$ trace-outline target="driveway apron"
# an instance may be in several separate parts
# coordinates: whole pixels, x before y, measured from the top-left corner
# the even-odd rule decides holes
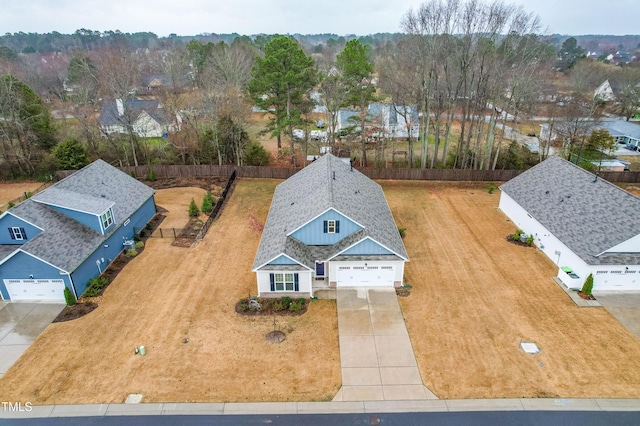
[[[395,289],[361,288],[337,289],[337,301],[342,387],[333,401],[415,400],[438,399],[423,384],[396,294]]]
[[[640,292],[594,292],[594,295],[599,303],[623,325],[638,338],[640,338]]]
[[[61,312],[65,305],[61,304],[31,303],[8,303],[0,302],[0,378],[20,357],[36,339],[40,334],[56,317]]]

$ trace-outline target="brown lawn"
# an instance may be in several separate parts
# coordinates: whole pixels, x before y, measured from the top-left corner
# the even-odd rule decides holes
[[[406,279],[413,286],[410,296],[400,301],[425,385],[441,398],[590,397],[640,398],[640,341],[602,308],[578,308],[551,279],[557,271],[553,263],[537,249],[512,245],[504,237],[516,229],[498,209],[499,192],[489,195],[483,185],[464,187],[421,182],[382,182],[398,226],[407,228],[405,242],[411,261],[406,268]],[[540,355],[527,355],[518,348],[522,340],[536,342],[541,349]]]
[[[307,313],[297,317],[276,317],[277,327],[286,333],[287,339],[281,344],[266,343],[264,335],[274,329],[273,318],[244,317],[235,314],[234,305],[239,298],[256,293],[255,277],[250,268],[261,235],[249,228],[249,212],[264,223],[277,181],[258,181],[240,180],[220,218],[215,222],[202,243],[195,249],[173,247],[170,239],[150,238],[144,252],[127,265],[105,292],[101,307],[84,317],[70,322],[51,324],[20,359],[0,380],[0,401],[30,401],[36,404],[100,403],[123,402],[129,393],[144,394],[143,402],[182,401],[256,401],[331,400],[341,385],[335,301],[313,301]],[[157,203],[169,207],[169,224],[174,213],[183,214],[194,192],[182,190],[158,190]],[[134,345],[145,345],[147,356],[134,355]]]
[[[43,184],[41,182],[29,181],[22,182],[0,182],[0,206],[4,205],[10,201],[24,195],[25,192],[33,192],[37,188]]]

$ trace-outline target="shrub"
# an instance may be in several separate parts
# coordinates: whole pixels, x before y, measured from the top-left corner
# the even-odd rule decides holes
[[[399,227],[397,228],[399,233],[402,239],[403,237],[404,239],[406,228],[403,228]]]
[[[245,165],[254,166],[260,166],[268,164],[269,160],[269,155],[265,148],[261,144],[257,143],[252,143],[245,148],[244,157],[244,161]]]
[[[65,286],[64,290],[64,294],[65,300],[67,306],[72,306],[76,304],[76,299],[74,295],[71,290],[67,287]]]
[[[130,174],[131,177],[135,179],[137,178],[135,172],[136,171],[131,171]]]
[[[201,207],[201,211],[204,213],[208,213],[212,211],[213,209],[213,205],[214,203],[213,198],[210,192],[207,192],[203,199]]]
[[[137,256],[138,252],[134,249],[130,249],[126,251],[126,256],[130,257],[134,257]]]
[[[529,235],[528,237],[527,235],[525,242],[530,246],[532,245],[534,240],[534,236],[533,235]]]
[[[590,295],[592,294],[593,284],[593,276],[594,275],[590,274],[585,281],[585,282],[581,290],[582,294],[586,295]]]
[[[489,194],[491,194],[495,191],[496,187],[497,186],[492,185],[488,185],[487,188]]]
[[[284,309],[283,302],[280,300],[275,300],[272,305],[272,311],[275,312],[279,312],[283,310]]]
[[[145,229],[148,230],[152,230],[152,226],[151,223],[147,223],[145,226]]]
[[[103,288],[107,286],[109,282],[106,277],[98,277],[92,279],[88,281],[87,285],[87,289],[85,291],[82,296],[85,297],[92,297],[96,296],[101,292]]]
[[[282,300],[283,308],[285,309],[289,309],[290,305],[292,302],[292,301],[291,297],[285,296],[281,298],[283,299]]]
[[[135,248],[138,249],[140,249],[144,247],[145,246],[144,242],[140,241],[137,241],[135,244]]]
[[[188,212],[190,217],[197,217],[199,214],[199,210],[194,199],[192,197],[192,199],[189,206]]]
[[[303,308],[305,301],[305,299],[301,298],[291,302],[291,303],[289,307],[289,311],[294,312],[298,312]]]
[[[156,179],[156,174],[154,170],[152,169],[150,170],[149,179],[151,181],[156,181],[157,177]]]
[[[519,241],[521,236],[523,233],[524,232],[520,229],[517,229],[515,233],[513,235],[513,240],[515,241]]]
[[[7,205],[8,205],[8,208],[11,208],[15,206],[15,203],[14,203],[10,201]]]

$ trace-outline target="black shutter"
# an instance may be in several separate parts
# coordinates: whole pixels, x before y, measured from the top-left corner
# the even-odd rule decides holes
[[[324,231],[322,232],[327,233],[328,231],[328,221],[324,220],[326,221],[323,221],[323,229]]]
[[[21,234],[22,234],[22,238],[26,240],[27,238],[26,233],[24,228],[20,228]]]
[[[10,228],[12,227],[8,228],[10,235],[11,239],[14,240],[15,240],[15,235],[12,228]]]
[[[297,292],[299,291],[299,277],[298,273],[294,273],[294,291]]]
[[[340,231],[340,222],[341,221],[337,220],[335,222],[335,233],[339,233]]]
[[[273,293],[275,290],[275,280],[274,273],[270,273],[270,289]]]

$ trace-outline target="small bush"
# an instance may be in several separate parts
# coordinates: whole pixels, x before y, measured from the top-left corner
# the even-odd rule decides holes
[[[268,153],[262,145],[258,143],[252,143],[245,148],[244,155],[244,161],[245,165],[254,166],[260,166],[268,164],[270,158]]]
[[[137,243],[138,242],[140,241],[140,236],[137,234],[133,236],[133,241]]]
[[[67,306],[72,306],[76,304],[76,299],[74,295],[71,290],[67,287],[65,286],[64,290],[64,294],[65,300]]]
[[[140,241],[139,241],[135,243],[135,247],[136,249],[140,249],[144,247],[145,246],[144,242]]]
[[[301,298],[291,302],[291,303],[289,307],[289,311],[293,312],[297,312],[301,310],[304,307],[305,299]]]
[[[193,217],[197,217],[199,214],[199,210],[194,199],[192,197],[192,199],[189,206],[188,212],[189,216]]]
[[[145,229],[148,230],[152,230],[152,226],[151,223],[147,223],[145,226]]]
[[[204,213],[210,213],[213,209],[213,205],[214,203],[213,198],[210,192],[206,192],[208,193],[204,196],[201,206],[201,211]]]
[[[496,186],[492,185],[488,185],[487,188],[488,193],[491,194],[497,189]]]
[[[272,311],[275,312],[279,312],[283,310],[284,308],[283,304],[281,300],[275,300],[272,305]]]
[[[141,230],[138,234],[138,239],[141,238],[143,238],[146,234],[145,230]],[[135,242],[135,239],[134,240]]]
[[[149,175],[149,180],[152,181],[156,181],[157,178],[156,175],[155,171],[152,168]]]
[[[26,199],[30,198],[33,194],[32,192],[28,191],[24,193],[25,197],[25,199]]]
[[[521,236],[523,233],[524,232],[520,229],[517,229],[515,233],[513,235],[513,240],[515,241],[519,241]]]
[[[406,228],[403,228],[399,227],[397,228],[399,233],[402,239],[403,237],[404,239]]]
[[[582,294],[586,295],[590,295],[592,294],[593,286],[593,276],[594,275],[590,274],[585,281],[585,282],[581,290]]]
[[[83,294],[83,297],[92,297],[96,296],[100,293],[103,288],[107,286],[109,282],[106,277],[97,277],[89,280],[87,284],[87,288]]]
[[[15,206],[15,203],[14,203],[10,201],[7,205],[8,205],[8,208],[11,208]]]
[[[532,245],[534,240],[534,236],[532,235],[530,235],[526,237],[525,242],[530,246]]]
[[[126,256],[130,257],[134,257],[137,256],[138,252],[134,249],[130,249],[126,251]]]
[[[290,305],[292,302],[292,301],[291,297],[285,296],[282,299],[283,308],[285,309],[289,309]]]
[[[137,178],[135,172],[136,171],[131,171],[130,174],[131,177],[135,179]]]

